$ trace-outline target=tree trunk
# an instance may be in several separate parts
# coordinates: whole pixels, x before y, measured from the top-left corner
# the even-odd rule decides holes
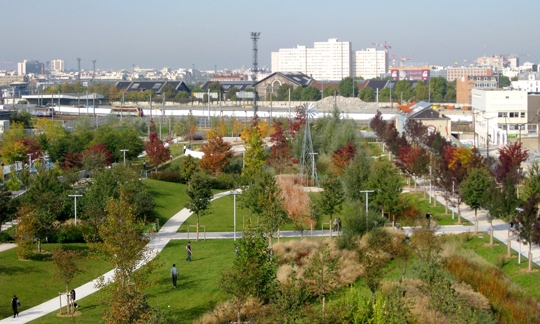
[[[528,271],[532,271],[532,257],[531,246],[531,242],[529,242],[529,246],[528,259]]]
[[[493,242],[493,227],[492,220],[490,220],[490,244],[492,247],[494,243]]]
[[[198,243],[199,239],[199,216],[197,213],[197,217],[196,232],[196,240]]]
[[[323,323],[325,319],[325,295],[322,295],[322,313]]]
[[[475,234],[478,234],[478,222],[477,213],[477,209],[474,209],[475,213],[475,224],[474,226]]]
[[[456,202],[457,206],[458,220],[458,224],[461,224],[461,217],[460,208],[460,204],[459,200]]]

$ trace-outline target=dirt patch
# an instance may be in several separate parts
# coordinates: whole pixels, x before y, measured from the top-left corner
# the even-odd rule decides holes
[[[82,315],[82,312],[78,311],[73,312],[75,313],[69,314],[64,312],[58,313],[57,314],[58,317],[74,317]]]

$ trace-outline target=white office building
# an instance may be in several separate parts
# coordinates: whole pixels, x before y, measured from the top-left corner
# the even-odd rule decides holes
[[[329,42],[315,42],[313,48],[309,48],[300,45],[295,48],[289,49],[281,49],[277,52],[272,52],[271,55],[272,72],[301,72],[317,80],[340,80],[351,75],[351,42],[341,42],[334,38],[327,41]]]
[[[510,90],[486,90],[472,89],[472,106],[474,117],[474,127],[476,138],[480,147],[485,147],[488,142],[490,146],[495,145],[506,145],[508,137],[515,137],[527,134],[528,114],[528,97],[526,91]]]
[[[374,48],[369,48],[365,50],[356,51],[352,51],[351,42],[340,42],[335,37],[325,42],[315,42],[313,49],[300,45],[294,48],[279,49],[279,52],[271,52],[271,68],[272,72],[301,72],[317,80],[327,80],[336,81],[341,80],[346,77],[361,77],[368,79],[376,77],[388,72],[387,61],[388,63],[388,54],[386,50],[378,50]]]
[[[50,71],[60,72],[64,72],[64,60],[57,59],[55,60],[50,61]]]
[[[370,79],[378,77],[382,74],[387,72],[388,53],[384,50],[378,50],[375,48],[369,48],[365,50],[354,51],[352,57],[353,55],[353,62],[352,67],[353,77],[361,77],[365,79]]]
[[[531,72],[527,77],[527,79],[525,80],[511,81],[512,88],[518,90],[523,90],[529,92],[535,93],[539,93],[540,91],[540,73],[536,72]]]

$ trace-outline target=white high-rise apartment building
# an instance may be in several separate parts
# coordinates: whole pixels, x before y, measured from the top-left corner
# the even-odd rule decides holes
[[[315,42],[313,48],[309,48],[300,45],[295,48],[287,49],[281,49],[277,52],[271,52],[271,58],[272,72],[301,72],[317,80],[340,80],[351,75],[351,42],[340,42],[335,38],[327,40],[329,42]]]
[[[387,72],[388,53],[384,50],[377,50],[374,48],[358,51],[352,51],[351,42],[339,42],[335,37],[325,42],[315,42],[313,48],[309,48],[299,45],[295,48],[281,49],[277,52],[271,52],[271,64],[272,72],[301,72],[317,80],[340,80],[346,77],[362,77],[366,79],[373,78]]]
[[[352,67],[353,77],[361,77],[365,79],[371,79],[379,76],[383,73],[387,72],[388,53],[384,50],[378,50],[375,48],[368,48],[365,50],[353,51],[353,62]]]
[[[62,72],[64,71],[64,60],[56,59],[58,60],[54,60],[50,61],[50,69],[51,71]]]

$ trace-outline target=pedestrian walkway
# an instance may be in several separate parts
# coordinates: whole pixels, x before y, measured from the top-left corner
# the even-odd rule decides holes
[[[177,232],[181,225],[193,214],[188,209],[182,209],[167,221],[152,238],[147,246],[150,249],[153,256],[158,255],[169,242],[174,239],[181,239],[185,240],[194,237],[195,233],[179,233]],[[0,320],[0,324],[5,323],[26,323],[36,319],[59,309],[59,305],[58,298],[54,298],[30,309],[20,312],[19,317],[15,318],[10,317],[2,320]],[[474,233],[474,225],[450,225],[437,227],[437,233],[444,234],[455,234],[469,232]],[[501,220],[493,220],[494,237],[506,245],[509,225]],[[307,230],[302,233],[297,231],[284,231],[280,232],[280,237],[321,236],[329,236],[329,230],[322,231],[318,230],[311,231]],[[99,290],[95,288],[96,279],[76,288],[78,300],[86,297]],[[483,210],[478,210],[478,231],[489,233],[490,225],[487,219],[487,213]],[[233,232],[211,232],[206,234],[206,239],[231,239],[235,236]],[[517,242],[517,237],[511,236],[511,241],[512,249],[519,252],[525,257],[528,252],[528,246]],[[462,218],[466,219],[474,224],[474,211],[464,204],[461,204],[460,209]],[[532,251],[533,257],[533,262],[540,265],[540,247],[533,247]],[[441,193],[433,190],[432,194],[438,202],[444,205],[445,203]],[[217,199],[231,194],[231,191],[215,194],[213,199]],[[112,279],[114,270],[111,270],[104,275],[106,280]],[[411,233],[413,228],[404,228],[404,232]],[[242,237],[242,232],[236,232],[236,238]],[[421,189],[423,184],[421,180],[416,180]],[[457,215],[457,208],[453,210]]]
[[[497,219],[493,221],[493,237],[506,245],[510,235],[511,248],[517,253],[527,258],[529,246],[518,241],[518,236],[510,231],[510,225],[502,220]],[[436,229],[437,233],[442,234],[474,233],[475,213],[470,207],[463,203],[459,206],[460,216],[473,224],[471,225],[463,225],[441,226]],[[487,216],[488,214],[487,210],[480,209],[477,211],[478,227],[478,232],[489,234],[491,227]],[[531,252],[532,254],[532,261],[540,266],[540,246],[532,246]],[[441,192],[433,189],[432,195],[440,204],[445,205],[446,203]],[[418,179],[415,180],[419,187],[427,190],[429,196],[429,182]],[[458,208],[449,207],[449,210],[453,211],[457,220],[457,216]],[[411,233],[413,228],[403,228],[406,232]]]

